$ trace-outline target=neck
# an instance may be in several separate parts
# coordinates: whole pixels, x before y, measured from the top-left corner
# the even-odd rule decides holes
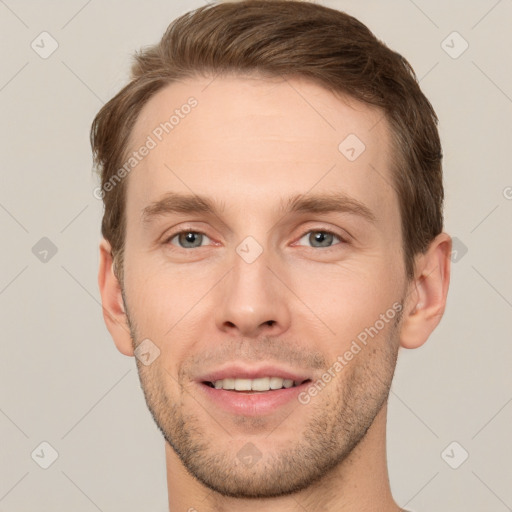
[[[275,512],[320,512],[395,512],[402,510],[393,500],[390,489],[386,458],[386,424],[387,404],[384,404],[367,433],[346,459],[328,473],[324,477],[307,488],[291,495],[260,499],[240,499],[222,496],[204,486],[186,471],[182,463],[168,443],[165,444],[169,503],[169,512],[224,512],[235,510],[239,512],[258,512],[263,509]]]

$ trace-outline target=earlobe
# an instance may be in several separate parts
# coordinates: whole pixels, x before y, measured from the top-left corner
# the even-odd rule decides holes
[[[124,307],[121,291],[121,287],[119,282],[113,271],[113,263],[110,243],[103,238],[99,246],[99,262],[98,281],[101,297],[104,321],[111,335],[118,350],[125,355],[130,356],[134,355],[133,348],[128,321]]]
[[[401,347],[413,349],[423,345],[440,321],[445,309],[450,277],[451,250],[452,242],[450,236],[445,233],[441,233],[433,240],[425,253],[418,256],[416,260],[416,276],[410,285],[409,294],[406,304],[400,337]]]

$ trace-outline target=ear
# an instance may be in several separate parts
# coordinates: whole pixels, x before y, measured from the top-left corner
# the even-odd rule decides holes
[[[410,284],[405,308],[400,337],[400,343],[402,347],[411,349],[420,347],[428,338],[439,323],[444,313],[450,277],[450,270],[452,242],[451,237],[445,233],[440,233],[431,243],[425,253],[417,256],[415,264],[415,278]]]
[[[113,271],[113,261],[110,243],[103,238],[99,247],[100,251],[99,264],[98,281],[101,297],[104,321],[111,335],[118,350],[123,354],[129,356],[134,355],[128,320],[124,308],[121,291],[121,287],[119,282]]]

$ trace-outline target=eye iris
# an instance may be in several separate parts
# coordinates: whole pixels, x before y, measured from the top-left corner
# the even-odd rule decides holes
[[[318,246],[323,247],[329,246],[332,243],[333,235],[329,233],[318,231],[320,232],[314,232],[310,234],[310,241],[314,247],[316,242],[320,242],[318,243],[322,244]]]
[[[184,232],[179,234],[179,241],[180,245],[184,245],[186,247],[196,247],[201,245],[202,237],[203,236],[199,233],[191,232]],[[186,245],[190,243],[191,245]],[[199,243],[196,242],[199,241]]]

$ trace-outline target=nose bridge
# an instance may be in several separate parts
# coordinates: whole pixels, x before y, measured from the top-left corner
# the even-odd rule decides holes
[[[241,243],[237,248],[237,255],[233,258],[232,283],[232,291],[236,293],[240,299],[248,299],[256,293],[262,294],[261,298],[267,298],[270,293],[271,283],[269,283],[269,276],[270,272],[268,268],[271,259],[267,251],[263,251],[259,254],[254,253],[255,249],[249,243]]]
[[[237,247],[232,259],[232,268],[226,277],[220,290],[219,306],[216,310],[216,320],[218,327],[224,330],[229,329],[238,331],[237,334],[247,336],[258,335],[262,330],[271,331],[274,335],[287,329],[290,317],[284,287],[275,277],[269,268],[275,260],[269,250],[265,249],[252,237],[247,237]]]

